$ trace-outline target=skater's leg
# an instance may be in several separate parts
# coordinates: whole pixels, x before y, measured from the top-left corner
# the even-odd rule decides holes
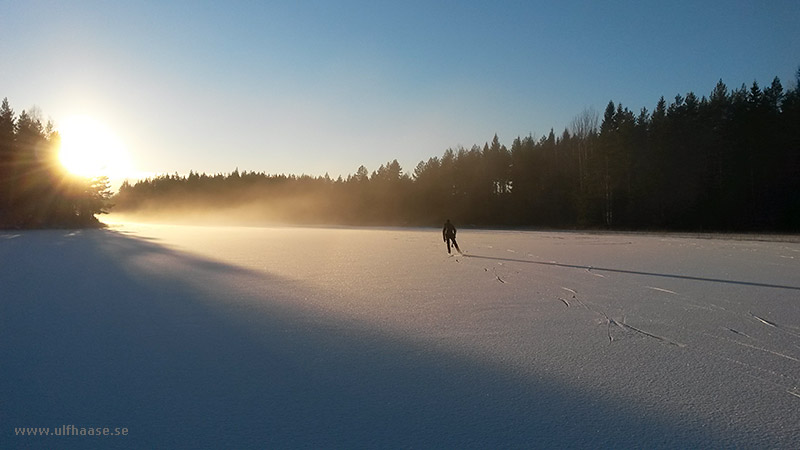
[[[456,250],[460,253],[461,253],[460,249],[454,237],[453,239],[453,244]]]
[[[447,247],[448,254],[452,253],[451,252],[450,238],[448,238],[446,239]]]

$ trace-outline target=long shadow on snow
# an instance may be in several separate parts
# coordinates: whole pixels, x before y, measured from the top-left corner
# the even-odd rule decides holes
[[[355,321],[333,318],[303,305],[303,298],[312,292],[304,284],[187,255],[150,242],[109,231],[95,230],[72,234],[54,231],[28,232],[0,244],[1,278],[5,293],[0,304],[0,332],[2,448],[26,447],[245,448],[302,447],[318,448],[393,447],[453,448],[620,447],[706,447],[753,441],[753,436],[707,436],[689,419],[642,414],[635,406],[579,391],[558,380],[522,378],[501,367],[426,346],[410,337],[393,335]],[[14,437],[12,427],[58,427],[62,425],[128,427],[128,437]]]
[[[543,265],[599,271],[622,273],[649,276],[690,280],[699,281],[730,284],[793,290],[800,290],[800,287],[795,286],[771,284],[747,281],[742,281],[700,277],[685,275],[669,274],[639,271],[592,266],[566,264],[554,262],[529,260],[495,257],[472,254],[463,254],[464,257],[482,259]]]

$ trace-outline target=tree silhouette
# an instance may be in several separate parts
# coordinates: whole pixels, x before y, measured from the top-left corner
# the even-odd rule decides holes
[[[50,122],[43,125],[36,110],[30,112],[22,111],[17,118],[5,98],[0,106],[0,228],[80,227],[100,225],[94,214],[108,213],[110,193],[107,177],[88,179],[69,175],[58,161],[57,155],[60,144],[60,137]]]
[[[266,204],[284,220],[325,223],[405,225],[439,225],[444,216],[464,225],[489,226],[499,225],[586,228],[701,230],[751,230],[800,231],[800,96],[797,86],[787,91],[776,77],[765,90],[756,83],[732,91],[720,80],[706,98],[689,92],[668,103],[662,96],[651,111],[643,107],[637,113],[611,100],[600,117],[591,109],[579,114],[560,135],[551,130],[542,138],[516,137],[508,150],[496,135],[481,146],[449,148],[440,156],[418,162],[409,177],[394,159],[370,173],[364,165],[345,179],[266,175],[245,172],[211,176],[190,172],[189,177],[161,176],[124,185],[115,199],[120,210],[135,210],[142,205],[169,210],[173,205],[193,204],[202,208],[225,208],[236,202]],[[305,210],[283,206],[305,204]],[[304,213],[311,208],[317,213]]]

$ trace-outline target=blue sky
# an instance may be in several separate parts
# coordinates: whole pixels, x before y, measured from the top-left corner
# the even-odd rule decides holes
[[[777,75],[786,87],[793,86],[800,59],[800,1],[676,1],[544,2],[532,1],[322,1],[204,2],[196,1],[74,2],[0,1],[0,58],[0,97],[7,97],[17,112],[35,105],[57,123],[74,114],[88,114],[104,122],[126,144],[138,172],[147,173],[229,172],[235,168],[276,173],[348,175],[364,164],[370,171],[395,158],[409,174],[420,160],[441,155],[445,148],[485,143],[496,133],[507,146],[515,137],[562,131],[583,109],[592,108],[601,113],[610,99],[635,111],[689,91],[706,96],[720,78],[732,88],[755,81],[764,86]]]

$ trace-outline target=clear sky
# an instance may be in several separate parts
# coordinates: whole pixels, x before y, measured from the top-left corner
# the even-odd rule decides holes
[[[516,137],[562,131],[583,109],[592,108],[601,113],[610,99],[637,112],[642,106],[651,110],[662,95],[669,101],[677,94],[707,95],[720,78],[732,89],[756,81],[764,87],[777,75],[786,87],[793,86],[800,61],[800,4],[797,0],[745,1],[396,1],[144,1],[121,2],[0,0],[0,98],[7,97],[17,112],[35,105],[57,124],[76,114],[90,115],[106,124],[125,144],[139,173],[229,172],[235,169],[273,173],[348,175],[363,164],[371,171],[396,158],[408,174],[420,160],[439,155],[449,147],[481,145],[496,135],[508,146]]]

